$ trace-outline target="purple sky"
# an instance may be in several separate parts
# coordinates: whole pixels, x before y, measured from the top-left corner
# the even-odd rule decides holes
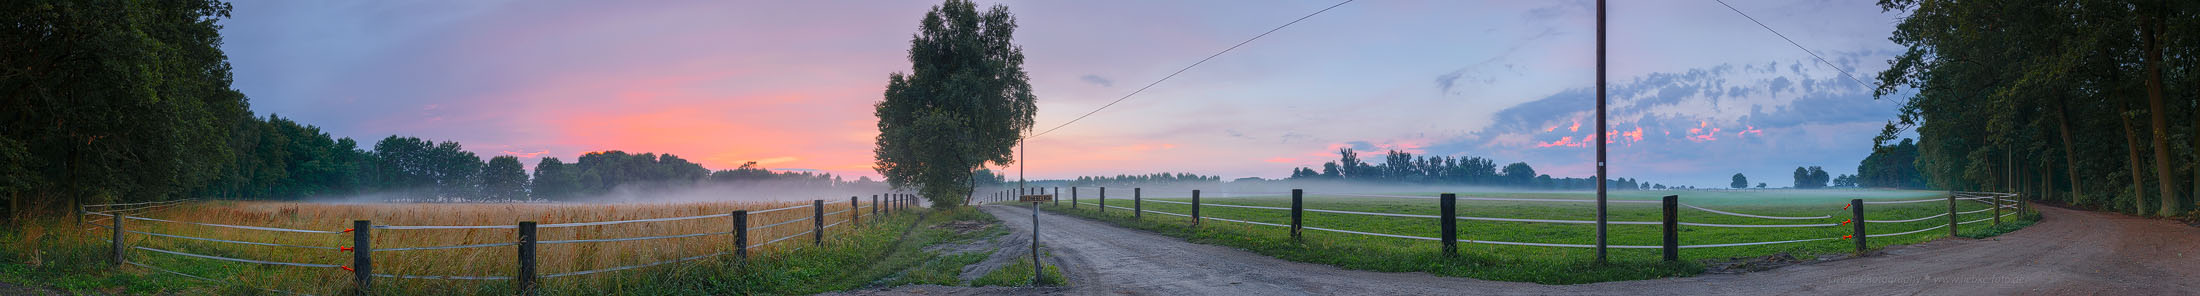
[[[717,170],[756,160],[770,167],[876,177],[869,169],[875,120],[869,112],[890,72],[907,71],[906,47],[930,1],[811,1],[758,3],[713,1],[375,1],[361,2],[239,1],[224,31],[239,88],[252,98],[254,111],[289,117],[368,142],[393,134],[459,141],[479,154],[572,158],[585,152],[610,149],[677,154]],[[1075,124],[1030,141],[1029,177],[1048,178],[1168,171],[1273,178],[1335,158],[1335,148],[1400,149],[1423,154],[1491,157],[1502,163],[1525,161],[1556,177],[1593,175],[1593,137],[1594,15],[1591,1],[1361,1],[1339,7],[1231,52]],[[1901,99],[1873,100],[1865,88],[1715,1],[1614,1],[1609,18],[1611,113],[1613,175],[1677,185],[1723,186],[1734,172],[1781,187],[1795,166],[1824,165],[1831,174],[1852,174],[1882,124],[1894,116]],[[1039,129],[1052,128],[1215,52],[1335,1],[984,1],[1007,4],[1019,20],[1018,36],[1040,104]],[[1733,1],[1729,2],[1869,82],[1901,48],[1885,40],[1899,16],[1884,13],[1867,1]]]

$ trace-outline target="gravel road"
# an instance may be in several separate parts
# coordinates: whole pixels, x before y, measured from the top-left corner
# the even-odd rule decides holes
[[[1073,283],[1068,289],[1022,290],[936,288],[879,292],[945,295],[1022,294],[1113,295],[1425,295],[1448,294],[1508,295],[1879,295],[1902,294],[1947,295],[2200,295],[2200,229],[2164,220],[2142,219],[2109,214],[2041,207],[2045,220],[2024,230],[1989,239],[1945,239],[1922,244],[1894,247],[1868,257],[1792,266],[1761,272],[1575,285],[1548,285],[1435,276],[1423,273],[1394,273],[1350,270],[1324,265],[1290,262],[1227,247],[1188,243],[1180,239],[1117,227],[1087,219],[1049,213],[1041,214],[1042,238]],[[1031,234],[1029,208],[987,206],[983,208],[1024,236]]]

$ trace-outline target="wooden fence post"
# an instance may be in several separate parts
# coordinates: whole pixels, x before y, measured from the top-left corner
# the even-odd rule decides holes
[[[1440,195],[1439,210],[1440,215],[1441,247],[1443,255],[1448,256],[1457,256],[1457,227],[1456,198],[1455,193],[1443,193]]]
[[[848,211],[851,214],[847,221],[854,224],[860,224],[861,212],[859,210],[860,202],[858,196],[850,196],[850,205]]]
[[[125,255],[126,253],[125,248],[126,240],[123,220],[126,220],[126,213],[119,211],[110,211],[111,227],[111,257],[112,263],[115,267],[119,268],[125,264],[126,260]]]
[[[1099,187],[1099,195],[1098,200],[1099,206],[1097,209],[1100,213],[1104,213],[1107,208],[1105,200],[1106,196],[1105,191],[1106,187]]]
[[[1077,198],[1078,188],[1073,186],[1071,189],[1072,194],[1071,198],[1072,202],[1071,208],[1075,210],[1078,206]]]
[[[2011,196],[2016,198],[2019,203],[2019,215],[2021,220],[2025,216],[2032,214],[2032,209],[2029,205],[2029,199],[2025,198],[2021,196]]]
[[[1995,226],[2001,225],[2001,198],[1997,196],[1989,196],[1989,200],[1993,201],[1991,204],[1993,210],[1992,212]]]
[[[874,215],[874,219],[878,219],[878,215],[882,209],[881,205],[879,202],[879,195],[873,195],[871,207],[872,214]]]
[[[1052,195],[1057,195],[1050,198],[1053,205],[1058,207],[1060,199],[1058,197],[1060,191],[1060,187],[1053,187]]]
[[[520,241],[518,248],[518,270],[516,278],[520,295],[535,295],[537,288],[537,244],[539,240],[536,221],[519,222],[518,228]]]
[[[747,256],[748,244],[747,216],[748,212],[745,210],[737,210],[730,213],[733,229],[735,248],[735,255],[736,259],[744,263]]]
[[[1292,189],[1291,223],[1290,232],[1292,239],[1296,240],[1301,239],[1303,203],[1303,189]]]
[[[371,258],[372,247],[370,238],[371,224],[370,220],[355,220],[352,225],[353,235],[352,245],[353,249],[353,260],[352,264],[357,295],[368,295],[372,290],[372,272],[373,266]]]
[[[1138,220],[1142,219],[1142,188],[1134,188],[1134,201],[1133,199],[1134,220]]]
[[[824,231],[824,213],[822,200],[813,200],[813,211],[814,215],[812,220],[814,225],[813,238],[814,245],[822,245],[822,239]]]
[[[1669,195],[1662,198],[1663,221],[1663,260],[1670,262],[1676,262],[1679,260],[1678,227],[1677,221],[1678,209],[1678,195]]]
[[[1861,199],[1852,199],[1850,203],[1852,214],[1853,238],[1857,255],[1861,256],[1867,251],[1867,238],[1863,202]]]
[[[1201,191],[1196,189],[1192,190],[1191,203],[1191,208],[1190,212],[1192,220],[1192,225],[1196,226],[1200,224],[1201,220],[1200,208],[1201,202]]]
[[[1954,194],[1950,194],[1947,199],[1948,217],[1948,223],[1947,225],[1949,238],[1958,236],[1958,230],[1959,222],[1957,208],[1958,203]]]

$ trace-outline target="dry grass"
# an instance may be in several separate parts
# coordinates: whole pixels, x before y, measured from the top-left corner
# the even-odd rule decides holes
[[[759,211],[808,203],[563,204],[326,204],[279,202],[197,202],[152,212],[143,216],[180,221],[342,232],[356,220],[370,220],[376,225],[512,225],[525,220],[546,224],[712,215],[741,210]],[[539,274],[572,272],[646,263],[735,250],[731,234],[632,241],[539,245]],[[316,294],[336,294],[351,286],[351,273],[337,268],[291,267],[228,263],[143,251],[132,251],[131,260],[211,277],[247,281],[246,285]],[[518,267],[515,247],[373,252],[375,273],[435,276],[512,276]],[[350,265],[351,252],[343,251],[230,244],[131,234],[129,244],[191,253],[267,261]],[[715,218],[539,229],[540,240],[602,239],[704,233],[728,233],[734,228],[729,218]],[[219,239],[320,247],[350,247],[351,235],[278,232],[132,220],[125,223],[128,230]],[[516,242],[516,229],[377,229],[372,232],[372,246],[379,249]],[[398,291],[478,291],[483,286],[508,286],[511,281],[440,280],[376,278],[378,287],[403,286]],[[750,232],[751,245],[811,230],[815,224],[805,221]],[[749,216],[749,226],[754,227],[815,215],[808,207]],[[808,233],[799,237],[749,250],[751,256],[768,256],[811,243]],[[585,284],[592,279],[608,278],[601,273],[546,280],[544,284]],[[83,234],[84,240],[97,241],[109,233],[97,229],[65,232]],[[828,215],[825,224],[849,220],[849,213]],[[823,212],[848,210],[849,203],[827,204]],[[827,230],[827,239],[852,228],[844,225]],[[873,216],[867,205],[860,215]]]

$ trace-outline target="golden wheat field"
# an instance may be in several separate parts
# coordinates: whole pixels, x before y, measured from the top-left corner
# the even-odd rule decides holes
[[[539,222],[539,242],[701,234],[697,236],[626,241],[556,243],[538,244],[538,276],[629,266],[734,251],[733,221],[728,217],[564,227],[551,224],[667,218],[726,214],[738,210],[758,211],[796,207],[748,216],[749,234],[750,256],[767,256],[814,244],[812,234],[802,234],[818,226],[808,219],[816,214],[809,202],[735,202],[640,204],[338,204],[213,201],[186,203],[130,216],[185,222],[339,232],[350,229],[354,220],[369,220],[378,228],[371,230],[373,273],[395,276],[375,278],[377,286],[399,285],[415,291],[454,291],[471,286],[508,284],[518,268],[517,247],[508,245],[449,249],[400,250],[410,248],[514,243],[518,240],[518,229],[403,229],[409,226],[460,226],[515,225],[523,221]],[[128,218],[123,227],[129,231],[289,246],[248,245],[125,232],[130,261],[225,280],[244,282],[248,286],[315,294],[338,293],[351,286],[351,251],[324,249],[350,247],[353,233],[307,233],[219,227]],[[868,200],[852,211],[849,201],[824,204],[824,224],[846,223],[859,216],[867,220],[875,216]],[[287,266],[224,262],[140,249],[134,247],[252,260],[345,266],[335,268]],[[82,224],[84,239],[105,246],[106,229]],[[628,270],[570,276],[545,282],[604,277]],[[843,224],[826,230],[826,239],[854,228]],[[482,277],[491,279],[421,279],[402,276]],[[107,217],[87,216],[86,224],[110,225]]]

